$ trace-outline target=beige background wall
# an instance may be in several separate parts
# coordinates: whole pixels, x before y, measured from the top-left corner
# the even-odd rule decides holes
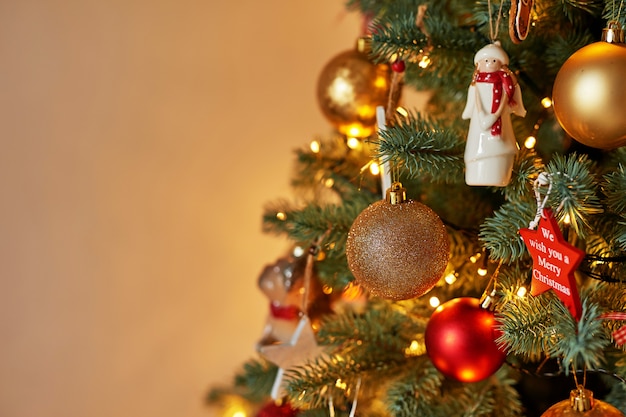
[[[253,346],[261,331],[267,303],[256,287],[256,279],[263,266],[281,256],[286,246],[282,240],[260,234],[262,205],[278,197],[289,196],[288,182],[293,149],[330,130],[314,102],[315,81],[324,63],[337,53],[351,47],[359,32],[359,16],[346,13],[340,0],[299,1],[133,0],[19,0],[0,3],[0,417],[182,417],[210,415],[201,402],[209,384],[227,381],[239,364],[254,354]]]

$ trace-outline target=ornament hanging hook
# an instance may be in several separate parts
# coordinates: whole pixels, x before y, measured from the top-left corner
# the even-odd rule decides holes
[[[500,23],[502,14],[503,5],[504,1],[501,0],[494,28],[492,13],[491,0],[488,0],[488,11],[490,35],[490,39],[492,43],[495,42],[498,36]]]
[[[537,208],[535,217],[529,224],[529,228],[534,230],[537,226],[540,220],[543,215],[543,211],[548,200],[552,187],[551,175],[546,172],[543,172],[538,175],[537,179],[533,182],[533,187],[537,204]],[[547,184],[548,188],[542,200],[541,194],[540,187],[546,186]]]
[[[354,417],[356,412],[358,397],[361,385],[361,377],[359,376],[356,384],[354,397],[349,415],[349,417]]]

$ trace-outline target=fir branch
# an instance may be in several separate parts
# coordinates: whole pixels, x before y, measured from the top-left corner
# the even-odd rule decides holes
[[[391,415],[400,417],[401,416],[410,417],[420,415],[424,415],[424,411],[428,410],[440,395],[440,389],[442,382],[441,374],[435,369],[431,362],[424,358],[418,358],[415,366],[402,377],[395,380],[386,391],[385,406]]]
[[[412,320],[388,302],[378,301],[371,301],[368,309],[361,314],[350,310],[345,314],[333,316],[331,320],[324,320],[321,324],[318,334],[319,343],[339,346],[343,355],[357,355],[365,357],[380,350],[385,351],[385,356],[393,360],[402,360],[405,356],[405,351],[417,335],[424,332],[425,323],[416,320]]]
[[[622,413],[626,415],[626,384],[613,384],[609,393],[603,400],[619,409]]]
[[[251,359],[243,364],[242,370],[235,375],[233,388],[228,389],[219,387],[216,387],[210,390],[206,398],[207,403],[215,405],[223,403],[225,399],[228,395],[238,395],[252,402],[260,402],[265,400],[269,395],[276,377],[277,370],[276,366],[264,360]]]
[[[528,224],[534,217],[536,209],[532,204],[528,203],[523,204],[520,202],[515,203],[511,202],[504,204],[495,212],[493,216],[485,220],[480,229],[479,237],[488,251],[491,259],[497,259],[507,263],[519,260],[527,253],[526,247],[519,234],[519,229],[528,227]]]
[[[546,12],[548,16],[562,16],[575,27],[570,30],[574,31],[579,30],[590,23],[592,19],[600,17],[604,8],[604,2],[601,0],[561,0],[559,1],[555,1],[547,2]]]
[[[587,253],[580,266],[579,269],[592,278],[610,282],[626,282],[626,246],[623,245],[623,240],[626,233],[626,224],[620,221],[621,217],[611,213],[605,213],[601,216],[593,216],[591,223],[593,233],[585,240],[585,249]]]
[[[604,330],[603,323],[599,318],[601,309],[588,299],[583,299],[581,319],[577,322],[572,318],[564,304],[557,304],[554,312],[560,320],[554,320],[551,331],[556,335],[557,342],[549,347],[548,352],[550,356],[562,358],[562,362],[566,365],[565,372],[567,376],[570,365],[575,369],[594,369],[600,367],[604,360],[604,351],[610,344],[610,340]]]
[[[416,18],[417,6],[413,12],[399,16],[386,16],[378,20],[373,24],[372,43],[372,56],[375,62],[389,62],[394,55],[404,60],[409,61],[414,57],[419,55],[423,49],[427,46],[428,38],[416,25]]]
[[[410,114],[407,119],[398,124],[380,132],[380,138],[378,142],[379,149],[377,157],[384,162],[388,162],[393,166],[405,169],[409,178],[427,174],[433,181],[447,183],[462,182],[464,142],[453,132],[440,126],[437,122],[429,120],[418,114]]]
[[[267,396],[270,392],[276,377],[277,367],[269,362],[260,360],[252,359],[245,363],[243,368],[243,372],[239,373],[235,377],[235,387],[244,387],[248,390],[247,397],[253,400]]]
[[[531,183],[528,179],[536,178],[542,165],[536,152],[523,147],[516,155],[510,183],[502,189],[506,199],[510,201],[528,201],[532,193]]]
[[[603,212],[599,198],[596,194],[596,179],[592,173],[594,169],[593,164],[586,155],[578,155],[574,153],[567,156],[556,155],[545,167],[551,181],[551,191],[548,201],[548,206],[554,208],[555,216],[561,220],[568,216],[571,226],[578,236],[584,239],[590,228],[588,217]]]
[[[323,192],[330,189],[336,193],[341,200],[350,200],[354,198],[358,198],[357,194],[364,193],[369,195],[378,194],[380,186],[378,177],[370,175],[363,175],[364,168],[372,159],[372,153],[365,147],[361,150],[350,149],[346,144],[344,137],[336,137],[330,140],[319,141],[319,152],[314,152],[308,147],[296,151],[296,165],[294,169],[294,176],[290,184],[297,190],[313,190],[311,199],[319,201]]]
[[[502,344],[509,352],[531,361],[539,360],[550,350],[555,342],[552,326],[555,317],[553,313],[554,309],[560,302],[552,292],[548,292],[536,297],[531,296],[521,297],[513,297],[506,301],[496,315],[500,324],[498,327],[502,333],[496,342]]]
[[[335,250],[342,251],[345,247],[345,240],[353,221],[358,215],[370,203],[364,200],[353,200],[342,205],[332,205],[320,206],[314,203],[308,204],[299,210],[285,202],[267,206],[263,218],[263,231],[267,233],[286,234],[293,241],[310,243],[322,236],[326,236],[324,240],[320,245],[325,246],[332,243]]]
[[[609,210],[617,214],[626,220],[626,198],[623,197],[626,196],[626,169],[623,165],[619,164],[616,170],[604,176],[604,182],[602,183],[602,187],[605,197],[606,204]]]

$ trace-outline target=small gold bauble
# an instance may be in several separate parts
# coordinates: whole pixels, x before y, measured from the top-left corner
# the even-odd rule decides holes
[[[443,275],[449,258],[449,247],[448,236],[443,223],[434,211],[425,205],[409,199],[396,205],[382,199],[370,205],[357,216],[349,232],[346,244],[346,253],[349,267],[358,283],[375,295],[392,300],[402,300],[421,296],[432,288]]]
[[[556,403],[543,413],[541,417],[624,417],[623,413],[613,406],[605,402],[593,398],[592,392],[579,386],[578,389],[572,390],[570,394],[570,399]]]
[[[556,77],[553,89],[553,101],[555,116],[565,131],[573,138],[584,145],[601,149],[613,149],[626,144],[626,117],[624,111],[626,107],[626,84],[623,77],[626,72],[626,45],[622,43],[612,43],[601,41],[586,46],[577,51],[563,64]]]
[[[317,85],[317,99],[323,114],[342,134],[353,137],[367,137],[374,132],[376,120],[376,106],[386,106],[390,89],[391,71],[387,64],[374,64],[368,57],[366,52],[362,52],[358,49],[343,52],[331,59],[322,70]]]

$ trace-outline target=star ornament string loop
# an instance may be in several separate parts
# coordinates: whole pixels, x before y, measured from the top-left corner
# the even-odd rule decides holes
[[[549,197],[552,187],[552,183],[550,174],[543,172],[538,175],[537,179],[533,183],[533,187],[535,196],[537,203],[537,208],[535,217],[529,224],[529,228],[535,230],[539,222],[543,215],[543,211],[545,207]],[[549,186],[543,199],[540,190],[541,186]]]
[[[553,175],[546,172],[541,172],[533,183],[533,188],[537,205],[535,217],[529,224],[529,229],[536,229],[537,226],[542,217],[545,217],[544,213],[553,185]],[[557,213],[561,211],[567,199],[565,197],[560,203],[556,210]],[[567,179],[572,180],[570,176],[564,173],[558,172],[555,175],[564,175]],[[541,189],[547,186],[547,190],[545,191],[545,195],[542,196]]]

